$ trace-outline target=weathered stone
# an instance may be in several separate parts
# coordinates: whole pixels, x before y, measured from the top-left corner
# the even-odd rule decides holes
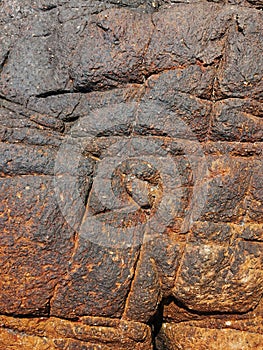
[[[206,325],[202,326],[197,323],[190,323],[186,322],[177,324],[171,323],[164,323],[160,332],[160,334],[157,340],[157,348],[160,349],[175,350],[180,349],[184,350],[189,349],[203,349],[207,348],[212,350],[235,349],[250,349],[261,350],[263,342],[262,339],[262,334],[253,331],[254,327],[250,327],[253,329],[239,330],[231,327],[231,321],[226,321],[217,327],[214,326]],[[262,318],[257,319],[257,324],[262,323]]]
[[[157,0],[151,1],[131,0],[109,1],[89,0],[17,1],[3,0],[0,5],[0,170],[1,198],[0,347],[4,349],[109,349],[263,349],[262,321],[263,271],[263,177],[262,173],[263,109],[262,0],[221,2]]]
[[[15,347],[22,349],[37,349],[41,350],[46,349],[118,349],[122,350],[131,349],[141,349],[152,350],[151,339],[151,332],[149,326],[141,323],[133,322],[128,322],[116,319],[110,319],[99,317],[84,317],[75,322],[52,317],[48,318],[19,319],[5,316],[1,316],[0,321],[2,328],[0,332],[1,347],[5,346],[5,349],[11,349]]]

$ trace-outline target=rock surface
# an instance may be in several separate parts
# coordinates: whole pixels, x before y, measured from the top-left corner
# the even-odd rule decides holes
[[[1,189],[0,212],[1,241],[0,248],[0,349],[210,349],[263,349],[263,165],[262,161],[263,149],[263,30],[262,1],[220,1],[126,0],[20,1],[2,0],[0,4],[0,176]]]

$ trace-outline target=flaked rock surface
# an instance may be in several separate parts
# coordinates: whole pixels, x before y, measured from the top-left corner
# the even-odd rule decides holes
[[[51,0],[1,0],[0,5],[0,210],[1,243],[0,248],[0,349],[120,349],[196,350],[207,349],[242,350],[263,348],[263,142],[263,0],[238,1],[108,0]]]

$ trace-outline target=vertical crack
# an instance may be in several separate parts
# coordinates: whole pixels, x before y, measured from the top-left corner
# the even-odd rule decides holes
[[[148,76],[149,73],[146,71],[145,62],[146,56],[149,48],[152,41],[153,36],[156,28],[156,25],[154,21],[153,14],[150,14],[151,18],[152,30],[149,36],[149,39],[145,46],[143,54],[143,58],[142,60],[143,64],[144,76]],[[146,80],[146,78],[143,79]]]
[[[133,287],[136,280],[136,273],[138,269],[138,264],[142,254],[142,245],[140,245],[139,250],[138,250],[136,259],[134,263],[133,270],[133,274],[131,278],[130,287],[126,296],[125,304],[124,309],[122,314],[122,318],[124,318],[128,307],[129,305],[130,297],[133,290]]]
[[[158,335],[162,327],[163,323],[163,316],[164,310],[165,298],[163,298],[159,304],[156,312],[151,319],[149,323],[150,327],[151,325],[152,333],[152,340],[153,350],[158,350],[156,342]]]
[[[243,35],[244,37],[245,35],[244,30],[241,25],[239,21],[239,17],[237,13],[235,20],[237,28],[237,31]]]
[[[2,62],[0,64],[0,75],[2,72],[4,67],[7,65],[10,54],[10,50],[8,50],[3,57]]]

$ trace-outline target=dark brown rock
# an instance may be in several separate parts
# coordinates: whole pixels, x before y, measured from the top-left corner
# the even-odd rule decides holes
[[[263,87],[262,1],[209,2],[205,1],[176,2],[171,0],[143,1],[55,0],[51,2],[27,0],[23,2],[5,0],[0,3],[0,139],[1,225],[0,347],[7,349],[224,349],[262,349],[263,242],[262,109]]]

